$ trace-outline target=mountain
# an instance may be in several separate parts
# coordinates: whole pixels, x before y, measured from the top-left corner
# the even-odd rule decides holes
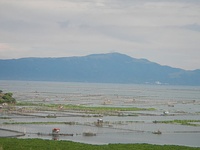
[[[107,54],[96,54],[80,57],[74,57],[52,58],[28,58],[14,59],[0,60],[0,65],[1,71],[0,76],[0,80],[26,80],[49,81],[81,82],[121,83],[158,84],[185,85],[200,85],[200,70],[187,71],[182,69],[174,68],[167,66],[162,66],[156,63],[151,62],[145,59],[136,59],[123,54],[117,53],[109,53]]]

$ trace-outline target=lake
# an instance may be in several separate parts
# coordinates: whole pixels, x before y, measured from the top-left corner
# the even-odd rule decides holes
[[[147,85],[125,84],[88,83],[49,82],[31,81],[0,81],[0,89],[4,92],[12,92],[17,101],[24,102],[54,104],[70,104],[97,107],[97,106],[110,107],[130,107],[151,108],[155,108],[155,110],[149,111],[137,111],[137,116],[130,116],[130,112],[123,112],[124,116],[113,116],[105,115],[101,117],[107,123],[100,127],[94,125],[98,118],[81,112],[65,111],[47,111],[27,113],[31,116],[23,116],[10,113],[1,113],[0,115],[4,117],[9,117],[12,119],[0,119],[1,128],[8,129],[13,129],[19,131],[26,130],[27,134],[20,138],[37,138],[52,139],[52,136],[38,136],[37,133],[50,133],[52,128],[57,127],[61,129],[61,133],[66,134],[72,134],[75,136],[59,136],[59,140],[69,140],[87,143],[96,144],[121,143],[139,143],[162,144],[182,145],[200,147],[199,138],[200,140],[200,126],[190,126],[175,124],[156,124],[152,121],[175,120],[200,120],[200,86],[181,86],[159,85]],[[53,125],[43,124],[5,125],[4,122],[49,122],[51,121],[60,122],[64,121],[69,122],[75,122],[75,125],[61,124]],[[92,132],[96,133],[96,136],[89,137],[83,136],[83,132]],[[42,118],[50,114],[56,114],[57,118]],[[160,135],[152,134],[152,131],[162,130],[162,134]],[[0,131],[0,135],[5,134],[5,131]],[[163,112],[169,112],[165,116]],[[9,131],[8,136],[12,135]]]

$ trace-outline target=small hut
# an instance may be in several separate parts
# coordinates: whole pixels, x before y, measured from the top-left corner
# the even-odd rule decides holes
[[[99,123],[103,123],[103,119],[97,119],[98,124]]]
[[[54,135],[59,133],[60,131],[60,129],[58,128],[53,128],[52,131],[53,136]]]
[[[159,135],[163,133],[159,130],[157,131],[151,132],[154,134],[159,134]]]
[[[169,111],[165,111],[164,110],[163,115],[168,115],[169,113]]]
[[[54,140],[58,140],[59,139],[59,135],[60,129],[58,128],[53,128],[52,131],[52,139]]]
[[[97,119],[96,127],[97,126],[102,126],[103,124],[103,119]]]

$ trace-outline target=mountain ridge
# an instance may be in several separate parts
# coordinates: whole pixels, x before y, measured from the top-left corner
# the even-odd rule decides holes
[[[159,84],[182,85],[200,85],[200,70],[198,69],[190,71],[178,68],[174,68],[169,66],[164,66],[146,59],[141,59],[133,58],[127,55],[118,53],[109,53],[105,54],[93,54],[85,56],[62,57],[56,58],[50,58],[52,57],[45,58],[31,57],[27,58],[11,59],[4,60],[0,59],[0,67],[3,68],[0,74],[0,80],[22,80],[53,81],[76,82],[86,82],[119,83],[126,83],[149,84]]]

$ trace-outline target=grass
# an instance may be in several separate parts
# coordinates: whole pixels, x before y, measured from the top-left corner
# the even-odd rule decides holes
[[[2,124],[14,124],[12,125],[17,124],[33,124],[38,125],[43,124],[47,125],[56,124],[64,124],[71,125],[75,125],[78,123],[74,122],[5,122]]]
[[[64,149],[71,150],[128,150],[126,149],[135,150],[180,150],[200,150],[200,148],[196,147],[177,146],[175,145],[161,145],[141,144],[116,144],[100,145],[96,145],[86,144],[68,141],[54,141],[50,140],[34,139],[27,139],[7,138],[0,138],[0,150],[66,150]]]
[[[160,123],[173,124],[189,125],[190,126],[200,126],[200,124],[193,124],[196,122],[200,122],[200,120],[170,120],[168,121],[153,121],[153,123]]]
[[[54,124],[59,124],[74,125],[81,125],[81,123],[75,122],[5,122],[2,124],[6,124],[9,125],[7,124],[11,125],[15,125],[13,124],[18,125],[27,124],[31,124],[40,125],[38,124],[45,125],[43,124],[47,125]],[[144,121],[117,121],[113,122],[107,121],[102,123],[106,125],[109,124],[123,124],[138,123],[144,123]]]
[[[9,117],[0,117],[0,119],[12,119]]]
[[[154,108],[145,108],[129,107],[93,107],[78,105],[61,105],[63,106],[62,110],[73,110],[90,112],[95,113],[113,112],[128,111],[152,111],[156,109]],[[59,108],[60,104],[43,104],[41,103],[37,104],[35,103],[19,102],[18,101],[17,106],[41,106],[41,109],[46,109],[44,108],[48,109],[52,110],[52,109],[54,110]]]

